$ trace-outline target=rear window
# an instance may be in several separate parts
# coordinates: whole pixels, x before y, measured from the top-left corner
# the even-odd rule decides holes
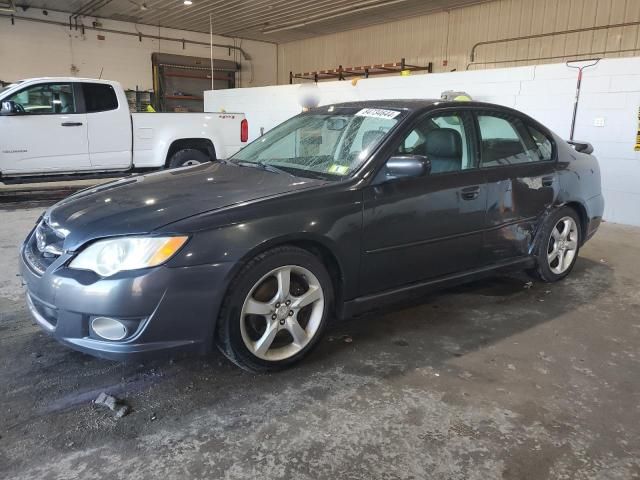
[[[118,103],[116,93],[113,87],[107,84],[102,84],[84,83],[82,87],[84,92],[85,104],[87,113],[94,113],[118,109]]]
[[[545,161],[552,160],[553,156],[553,145],[550,139],[544,134],[532,126],[528,125],[529,132],[531,135],[535,143],[538,150],[538,154],[541,160]]]
[[[552,153],[552,145],[548,139],[538,131],[524,124],[521,119],[500,113],[486,113],[477,116],[481,139],[481,166],[490,167],[519,164],[550,160]]]

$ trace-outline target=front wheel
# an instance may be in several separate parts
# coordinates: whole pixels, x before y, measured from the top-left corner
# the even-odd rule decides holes
[[[563,207],[548,217],[543,227],[540,243],[536,257],[537,266],[533,273],[540,279],[546,282],[555,282],[567,276],[574,266],[577,259],[581,240],[580,220],[575,210],[569,207]]]
[[[295,247],[280,247],[259,255],[246,265],[231,284],[219,318],[216,339],[219,348],[229,359],[244,369],[255,372],[266,372],[284,369],[303,358],[317,343],[327,323],[333,296],[333,290],[329,274],[320,260],[308,251]]]

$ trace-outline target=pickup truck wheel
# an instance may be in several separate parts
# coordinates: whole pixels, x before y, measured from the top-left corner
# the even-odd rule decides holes
[[[307,251],[293,246],[282,246],[261,254],[246,264],[230,286],[218,319],[216,342],[223,354],[233,362],[244,369],[254,372],[265,372],[281,370],[299,361],[317,344],[326,326],[331,309],[333,294],[332,281],[322,261]]]
[[[197,165],[211,161],[211,158],[205,153],[196,149],[189,148],[180,150],[173,154],[169,161],[168,168],[176,168]]]

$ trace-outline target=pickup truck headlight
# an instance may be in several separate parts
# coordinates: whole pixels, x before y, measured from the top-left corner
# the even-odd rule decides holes
[[[122,237],[97,241],[79,253],[70,263],[69,268],[90,270],[104,277],[109,277],[121,271],[140,269],[159,265],[169,260],[184,244],[189,237],[183,236],[172,236],[168,237]]]

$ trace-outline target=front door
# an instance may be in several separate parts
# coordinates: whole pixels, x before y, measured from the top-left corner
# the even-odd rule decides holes
[[[26,87],[3,100],[14,101],[21,111],[18,115],[0,116],[0,169],[4,175],[36,173],[69,172],[90,168],[87,133],[87,124],[86,113],[76,113],[80,111],[72,83],[42,83]]]
[[[481,169],[486,173],[487,183],[487,221],[483,257],[486,263],[495,263],[509,259],[528,255],[532,240],[540,218],[553,203],[558,187],[553,143],[549,135],[526,119],[498,112],[486,111],[478,111],[477,116],[481,149]]]
[[[448,111],[428,115],[418,120],[399,144],[395,154],[413,154],[426,156],[431,161],[431,171],[429,175],[387,181],[369,186],[364,196],[363,250],[360,281],[360,294],[365,295],[417,282],[428,280],[471,269],[479,265],[483,241],[483,229],[485,224],[486,188],[482,172],[477,167],[476,160],[473,121],[471,114],[465,111]]]

